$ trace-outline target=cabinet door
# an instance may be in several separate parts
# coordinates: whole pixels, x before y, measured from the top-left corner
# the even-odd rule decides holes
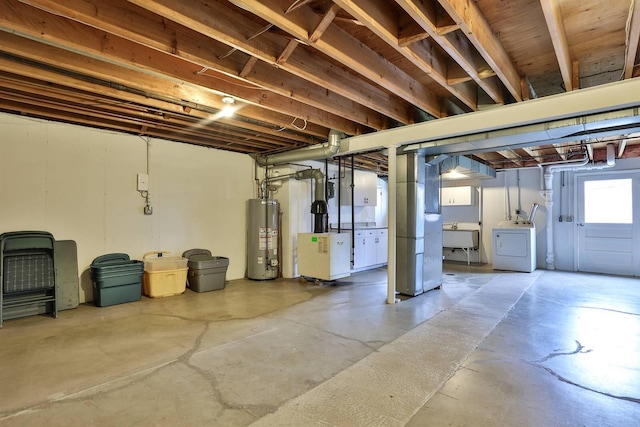
[[[377,249],[375,232],[374,230],[370,230],[365,233],[366,236],[364,240],[365,240],[365,266],[372,266],[376,264]]]
[[[468,206],[474,204],[475,199],[474,197],[475,189],[470,186],[464,186],[460,187],[448,187],[442,188],[442,193],[441,206]]]
[[[362,268],[366,266],[366,237],[364,231],[358,231],[354,233],[354,256],[353,269],[357,269]]]
[[[360,171],[354,171],[354,184],[352,189],[351,182],[351,177],[349,171],[347,174],[341,181],[340,202],[343,205],[351,205],[351,193],[353,190],[354,196],[354,206],[377,206],[377,178],[376,173]]]
[[[388,233],[386,229],[384,230],[376,230],[376,264],[386,264],[388,261]]]

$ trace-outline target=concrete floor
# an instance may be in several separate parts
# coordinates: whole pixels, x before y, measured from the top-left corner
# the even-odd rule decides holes
[[[640,418],[640,283],[639,279],[544,271],[525,273],[497,272],[485,267],[445,264],[444,288],[386,306],[386,270],[379,269],[355,275],[332,286],[318,286],[293,280],[258,282],[241,280],[229,282],[225,290],[199,294],[189,291],[183,295],[101,308],[87,304],[61,313],[58,319],[40,316],[6,321],[0,333],[0,426],[165,426],[193,425],[230,426],[424,426],[428,425],[477,426],[623,426],[638,425]]]

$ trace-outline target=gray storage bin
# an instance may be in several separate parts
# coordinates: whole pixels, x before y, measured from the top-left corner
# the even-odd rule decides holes
[[[226,277],[226,273],[229,263],[229,258],[218,256],[212,256],[210,251],[205,249],[193,249],[184,252],[183,257],[188,258],[188,270],[187,282],[190,289],[196,292],[205,292],[224,289]]]

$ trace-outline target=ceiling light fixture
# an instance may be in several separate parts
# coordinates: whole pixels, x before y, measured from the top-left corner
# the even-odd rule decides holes
[[[224,96],[221,101],[225,104],[221,111],[221,115],[224,117],[229,117],[233,115],[236,109],[237,108],[233,105],[235,104],[235,100],[233,97],[229,96]]]

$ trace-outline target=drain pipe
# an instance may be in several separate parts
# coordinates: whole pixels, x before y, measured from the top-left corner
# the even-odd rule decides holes
[[[547,270],[555,270],[555,262],[553,222],[553,176],[555,172],[562,171],[571,171],[596,170],[610,168],[616,165],[615,156],[615,148],[612,142],[607,145],[607,161],[589,165],[589,156],[585,154],[585,158],[580,163],[551,165],[544,167],[539,165],[540,169],[544,171],[544,187],[541,193],[545,200],[545,206],[547,210],[546,223],[546,237],[547,247],[545,261]]]
[[[340,147],[340,140],[345,136],[344,133],[332,129],[329,133],[327,144],[321,144],[296,150],[265,156],[258,156],[254,158],[259,166],[271,166],[299,161],[312,160],[321,160],[333,157],[338,151]]]

